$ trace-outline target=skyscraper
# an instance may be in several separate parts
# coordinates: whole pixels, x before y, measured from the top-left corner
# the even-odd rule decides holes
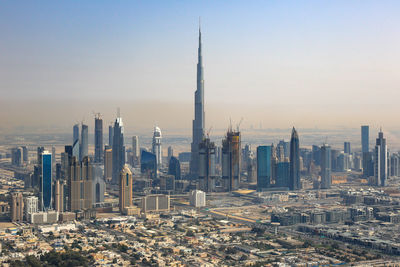
[[[202,190],[206,192],[211,192],[215,191],[215,175],[216,177],[215,168],[215,146],[214,142],[211,142],[209,138],[204,138],[200,144],[199,151],[199,179],[201,191]]]
[[[24,209],[24,205],[23,196],[22,192],[13,192],[11,195],[11,221],[14,222],[21,222],[23,221]]]
[[[105,146],[104,155],[104,180],[108,182],[112,180],[112,150],[109,146]]]
[[[132,206],[133,205],[132,201],[133,191],[133,184],[132,173],[127,165],[124,165],[124,166],[120,173],[120,181],[119,200],[119,204],[120,212],[124,214],[125,212],[126,214],[126,208],[128,208]]]
[[[271,156],[272,158],[272,150],[271,146],[258,146],[257,149],[257,190],[260,191],[271,187],[271,183],[272,167],[271,168],[272,161]]]
[[[132,149],[135,165],[140,163],[140,151],[139,140],[138,136],[133,136],[132,139]]]
[[[325,144],[321,147],[321,189],[327,189],[331,188],[331,182],[332,184],[331,175],[331,148],[329,145]]]
[[[351,154],[351,147],[350,142],[344,142],[344,153],[349,154]]]
[[[169,175],[173,175],[175,178],[175,180],[181,180],[181,172],[180,163],[179,159],[173,156],[170,159],[168,169],[168,173]]]
[[[156,155],[157,167],[157,169],[160,169],[162,166],[162,146],[161,142],[162,138],[162,134],[160,128],[156,126],[154,129],[152,143],[152,153]]]
[[[100,116],[100,112],[95,115],[95,153],[94,160],[96,163],[100,163],[103,162],[103,121]]]
[[[41,160],[42,165],[41,172],[42,170],[41,181],[40,191],[41,199],[41,207],[42,211],[46,211],[52,208],[52,154],[47,151],[45,151],[40,155],[42,155],[42,159]]]
[[[374,159],[374,175],[375,179],[374,183],[371,184],[375,185],[386,186],[387,175],[388,165],[387,154],[387,149],[386,140],[383,136],[383,133],[381,129],[376,140],[375,152]]]
[[[108,144],[111,148],[113,145],[113,132],[114,130],[112,125],[109,125],[109,144]]]
[[[120,171],[121,171],[125,163],[125,157],[124,134],[124,129],[122,119],[119,114],[119,112],[118,111],[118,115],[115,121],[113,129],[112,162],[112,183],[114,184],[118,184],[119,182]]]
[[[234,131],[230,128],[227,133],[226,137],[222,142],[222,177],[224,181],[224,186],[226,191],[232,191],[238,189],[240,181],[241,163],[241,140],[239,131]]]
[[[70,175],[68,181],[68,195],[69,206],[70,211],[83,210],[92,208],[92,190],[93,170],[93,166],[90,162],[89,158],[85,157],[80,163],[77,158],[73,157],[71,160],[70,169]]]
[[[80,161],[82,161],[84,157],[88,156],[88,126],[82,123],[81,126],[81,136],[80,153]]]
[[[79,124],[75,124],[73,127],[73,135],[72,152],[72,156],[78,157],[76,158],[79,159],[80,155],[80,150],[79,133]]]
[[[299,143],[299,139],[298,134],[294,127],[293,127],[291,136],[290,145],[290,176],[289,189],[292,190],[297,190],[301,188],[300,175],[300,156]]]
[[[362,149],[362,153],[369,152],[369,126],[365,125],[366,126],[361,126],[361,139]]]
[[[204,105],[204,79],[202,58],[202,54],[201,31],[199,27],[199,43],[198,52],[197,75],[197,89],[195,92],[195,103],[194,118],[192,127],[192,137],[191,152],[190,171],[191,177],[196,179],[198,178],[199,164],[199,145],[202,141],[204,136],[205,118]]]

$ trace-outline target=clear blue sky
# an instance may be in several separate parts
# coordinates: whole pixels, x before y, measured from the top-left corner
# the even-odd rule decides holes
[[[205,87],[207,104],[227,108],[231,105],[270,107],[264,111],[255,109],[248,114],[256,125],[275,111],[283,112],[294,107],[302,117],[312,114],[313,110],[324,111],[324,116],[335,123],[338,116],[335,112],[339,110],[340,119],[346,124],[369,122],[364,117],[377,110],[398,113],[400,74],[400,1],[0,1],[0,76],[1,104],[47,100],[62,103],[66,101],[85,101],[92,104],[91,108],[101,111],[102,107],[92,103],[107,101],[114,110],[120,100],[136,102],[179,102],[191,109],[195,87],[198,17],[201,16],[204,41]],[[384,123],[395,125],[395,118],[388,117]],[[223,115],[241,116],[234,109]],[[193,113],[188,112],[188,128]],[[90,111],[79,109],[79,116]],[[8,122],[4,115],[0,119],[2,123]],[[299,119],[287,123],[304,123]],[[279,124],[277,119],[265,122]],[[373,118],[372,123],[378,123],[379,117]]]

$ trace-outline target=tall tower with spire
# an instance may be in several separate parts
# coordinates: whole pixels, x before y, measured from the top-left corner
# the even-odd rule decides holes
[[[199,25],[199,43],[198,52],[197,75],[197,89],[195,92],[195,103],[194,118],[192,127],[193,127],[191,149],[190,174],[192,178],[197,179],[199,172],[199,144],[201,143],[204,136],[205,119],[204,104],[204,79],[202,55],[201,30]]]

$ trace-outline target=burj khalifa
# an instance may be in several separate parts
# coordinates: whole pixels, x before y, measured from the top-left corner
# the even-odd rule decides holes
[[[195,103],[194,118],[192,128],[193,126],[191,149],[190,173],[191,179],[197,179],[199,170],[199,145],[202,141],[204,136],[205,118],[204,105],[204,78],[202,58],[201,30],[199,27],[199,43],[198,52],[197,75],[197,89],[195,92]]]

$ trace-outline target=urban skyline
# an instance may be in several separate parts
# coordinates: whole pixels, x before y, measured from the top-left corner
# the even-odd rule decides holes
[[[6,1],[4,9],[16,11],[22,22],[7,15],[4,45],[0,44],[0,72],[6,66],[0,85],[6,93],[6,100],[0,101],[0,266],[46,266],[50,265],[87,266],[283,266],[397,266],[400,261],[400,132],[393,123],[397,121],[395,55],[377,62],[377,53],[390,53],[397,28],[380,28],[400,21],[392,10],[381,9],[374,2],[366,1],[362,8],[343,1],[323,5],[315,1],[289,4],[280,2],[218,2],[212,10],[210,2],[176,5],[133,2],[95,3],[90,1],[79,4],[63,3],[29,4],[20,8]],[[191,68],[184,67],[192,55],[180,46],[193,25],[186,23],[196,7],[206,16],[205,31],[199,17],[196,59],[191,60]],[[3,48],[17,52],[27,46],[25,42],[10,46],[17,38],[34,40],[27,50],[28,56],[1,54]],[[385,11],[384,20],[361,32],[370,20],[381,18],[380,11]],[[192,93],[191,112],[187,109],[187,90]],[[184,82],[193,77],[191,90]],[[387,2],[386,9],[400,4]],[[27,30],[20,25],[31,20]],[[378,44],[385,44],[387,49],[377,49]],[[191,120],[191,136],[187,126]],[[77,113],[86,114],[78,120]],[[187,75],[189,68],[195,75]]]

